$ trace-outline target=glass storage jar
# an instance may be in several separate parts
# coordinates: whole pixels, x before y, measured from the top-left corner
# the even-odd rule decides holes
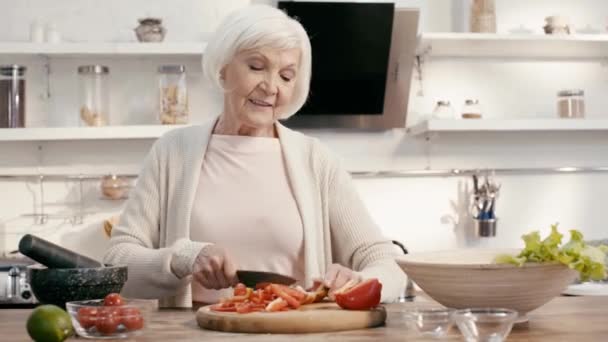
[[[455,118],[453,109],[449,101],[441,100],[443,101],[438,101],[433,111],[432,118],[435,119],[453,119]]]
[[[26,103],[25,90],[25,77],[26,67],[18,65],[2,65],[0,68],[0,128],[12,128],[25,127],[25,107]]]
[[[464,119],[478,119],[482,118],[482,114],[481,107],[478,100],[476,99],[466,99],[464,107],[463,105],[461,117]]]
[[[471,6],[470,21],[470,28],[471,32],[480,33],[496,33],[496,19],[495,0],[472,0]]]
[[[78,67],[78,71],[80,87],[80,124],[87,126],[103,126],[108,124],[109,118],[110,93],[109,84],[109,67],[100,65],[87,65]]]
[[[159,78],[159,100],[160,122],[163,124],[184,124],[188,123],[188,99],[186,79],[186,73],[185,66],[181,65],[163,65],[158,68]]]
[[[584,118],[585,114],[585,108],[584,91],[579,89],[573,89],[569,90],[563,90],[558,93],[557,105],[558,109],[558,116],[561,118]]]

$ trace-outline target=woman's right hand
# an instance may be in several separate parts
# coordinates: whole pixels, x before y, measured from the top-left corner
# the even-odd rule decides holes
[[[195,261],[192,274],[194,279],[200,283],[204,287],[208,289],[221,289],[230,287],[236,284],[236,265],[233,258],[229,256],[225,249],[214,245],[209,245],[201,249]]]

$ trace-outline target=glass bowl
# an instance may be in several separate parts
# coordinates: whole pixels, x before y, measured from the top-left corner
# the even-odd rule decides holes
[[[504,341],[510,332],[514,323],[518,316],[517,311],[508,309],[490,308],[475,308],[471,309],[456,310],[453,315],[454,320],[467,342],[499,342]]]
[[[403,312],[403,316],[406,322],[406,327],[413,330],[417,334],[436,338],[440,338],[445,336],[453,324],[453,321],[451,316],[454,310],[445,308],[432,308],[428,309],[416,309]]]
[[[129,338],[139,335],[143,330],[149,320],[150,313],[154,308],[156,301],[135,299],[123,299],[124,304],[119,306],[104,306],[104,299],[96,299],[92,300],[74,301],[66,303],[66,308],[71,318],[74,329],[78,335],[85,338],[104,339],[118,339]]]

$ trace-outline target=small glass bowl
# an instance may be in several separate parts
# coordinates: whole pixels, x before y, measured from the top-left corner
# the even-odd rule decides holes
[[[149,315],[153,308],[152,301],[148,300],[130,299],[124,299],[124,305],[118,306],[103,306],[103,299],[98,299],[94,300],[74,301],[66,303],[66,307],[71,319],[74,329],[78,335],[85,338],[104,339],[120,339],[129,338],[139,335],[143,330],[149,320]]]
[[[453,315],[454,320],[467,342],[499,342],[504,341],[510,332],[514,323],[518,316],[517,311],[508,309],[494,308],[473,308],[471,309],[456,310]]]
[[[403,313],[407,328],[414,330],[417,334],[436,338],[440,338],[445,336],[453,324],[453,321],[451,316],[454,310],[445,308],[431,308],[429,309],[416,309],[409,311]]]

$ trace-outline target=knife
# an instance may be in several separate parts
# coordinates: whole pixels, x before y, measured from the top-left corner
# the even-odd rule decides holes
[[[255,287],[259,283],[274,283],[288,285],[294,284],[296,281],[294,278],[276,273],[270,272],[261,271],[241,270],[237,270],[236,274],[239,281],[248,287]]]

